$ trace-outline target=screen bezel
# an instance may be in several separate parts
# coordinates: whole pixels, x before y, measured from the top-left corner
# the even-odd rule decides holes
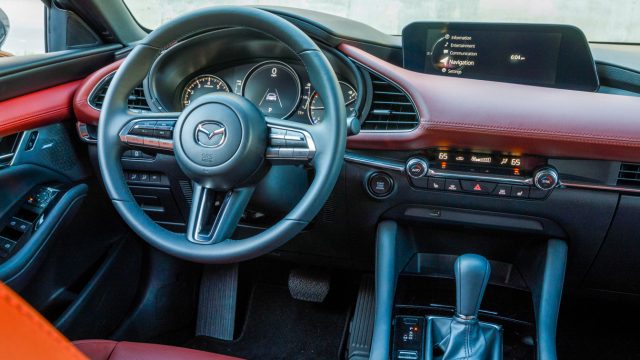
[[[512,81],[494,80],[477,76],[471,77],[446,75],[434,72],[429,74],[440,76],[470,78],[482,80],[515,83],[520,84],[547,87],[594,92],[598,89],[599,83],[595,63],[587,40],[583,32],[579,28],[569,25],[535,24],[485,23],[450,22],[415,22],[408,25],[403,29],[402,36],[403,65],[405,69],[424,73],[426,60],[427,34],[429,30],[508,32],[537,33],[561,33],[561,38],[556,69],[555,84],[543,84],[534,82],[520,81],[514,78]]]

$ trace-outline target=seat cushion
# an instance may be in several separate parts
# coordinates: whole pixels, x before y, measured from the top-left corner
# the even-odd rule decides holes
[[[190,349],[171,346],[153,344],[129,342],[121,342],[106,340],[82,340],[73,342],[73,343],[79,350],[92,360],[192,360],[238,360],[238,358]]]

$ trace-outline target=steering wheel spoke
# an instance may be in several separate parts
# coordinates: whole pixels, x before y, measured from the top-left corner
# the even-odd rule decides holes
[[[277,164],[295,164],[304,163],[312,161],[316,154],[317,149],[313,134],[316,129],[311,125],[295,123],[290,121],[266,117],[268,129],[268,134],[269,140],[266,152],[266,158]]]
[[[125,116],[127,119],[119,134],[120,140],[123,144],[134,147],[149,148],[169,151],[173,151],[173,133],[175,125],[180,113],[134,113],[128,112]]]
[[[226,192],[218,205],[216,202],[217,195],[214,190],[206,188],[193,181],[193,201],[190,211],[186,234],[189,241],[199,244],[214,244],[229,239],[235,230],[251,198],[254,191],[254,187],[248,187],[230,190]]]

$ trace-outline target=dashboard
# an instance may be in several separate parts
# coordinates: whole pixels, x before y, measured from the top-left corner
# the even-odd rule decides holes
[[[390,37],[336,17],[278,9],[272,11],[292,21],[315,39],[332,65],[343,91],[347,114],[359,118],[363,131],[348,138],[343,178],[336,188],[335,201],[329,202],[312,234],[306,234],[315,250],[329,257],[333,254],[327,240],[338,248],[347,246],[344,221],[358,256],[370,250],[378,219],[398,216],[407,221],[461,221],[461,214],[450,209],[465,208],[462,218],[469,219],[470,211],[507,214],[509,227],[517,216],[545,218],[528,230],[550,236],[576,239],[572,268],[576,278],[583,278],[595,258],[618,205],[639,192],[637,164],[640,160],[640,129],[637,116],[640,112],[640,67],[615,65],[625,57],[615,52],[606,63],[590,57],[583,76],[576,76],[575,67],[567,69],[559,65],[564,42],[572,37],[560,29],[552,29],[561,36],[548,67],[509,73],[507,78],[499,78],[492,67],[480,63],[482,55],[521,55],[519,66],[541,54],[526,52],[542,39],[558,39],[558,35],[531,36],[528,42],[509,42],[495,39],[518,39],[532,29],[520,24],[518,29],[479,28],[476,24],[455,25],[439,23],[417,28],[412,46],[410,37]],[[139,91],[151,112],[178,112],[196,98],[211,91],[228,91],[247,97],[267,115],[307,124],[322,120],[322,104],[296,55],[273,39],[248,29],[226,29],[198,35],[170,46],[157,59]],[[131,150],[123,155],[123,164],[131,190],[150,209],[165,209],[152,215],[156,221],[177,225],[189,208],[180,208],[190,192],[170,152]],[[99,106],[91,107],[90,97],[121,64],[116,62],[86,79],[73,102],[80,133],[90,138],[99,118]],[[452,73],[444,74],[433,62],[444,53],[444,47],[434,46],[447,34],[463,37],[459,44],[478,45],[477,67],[450,68]],[[274,206],[283,213],[288,207],[286,196],[269,197],[256,195],[256,212],[246,222],[256,226],[269,223]],[[284,181],[300,181],[292,190],[305,187],[308,175],[300,166],[273,177],[265,188],[280,189]],[[602,91],[602,85],[614,90],[623,89],[632,96],[613,95]],[[590,86],[575,86],[577,80],[587,80]],[[593,78],[595,69],[600,87],[594,88]],[[406,204],[423,204],[419,212]],[[494,219],[483,213],[478,222]],[[569,84],[558,80],[575,77]],[[412,50],[417,62],[411,63]],[[605,46],[589,44],[592,49]]]

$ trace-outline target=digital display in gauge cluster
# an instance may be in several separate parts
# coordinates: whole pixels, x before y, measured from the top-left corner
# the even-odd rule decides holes
[[[295,71],[288,65],[282,62],[267,62],[256,66],[248,74],[243,83],[243,95],[252,102],[267,116],[278,118],[286,118],[295,110],[300,99],[301,89],[300,79]]]

